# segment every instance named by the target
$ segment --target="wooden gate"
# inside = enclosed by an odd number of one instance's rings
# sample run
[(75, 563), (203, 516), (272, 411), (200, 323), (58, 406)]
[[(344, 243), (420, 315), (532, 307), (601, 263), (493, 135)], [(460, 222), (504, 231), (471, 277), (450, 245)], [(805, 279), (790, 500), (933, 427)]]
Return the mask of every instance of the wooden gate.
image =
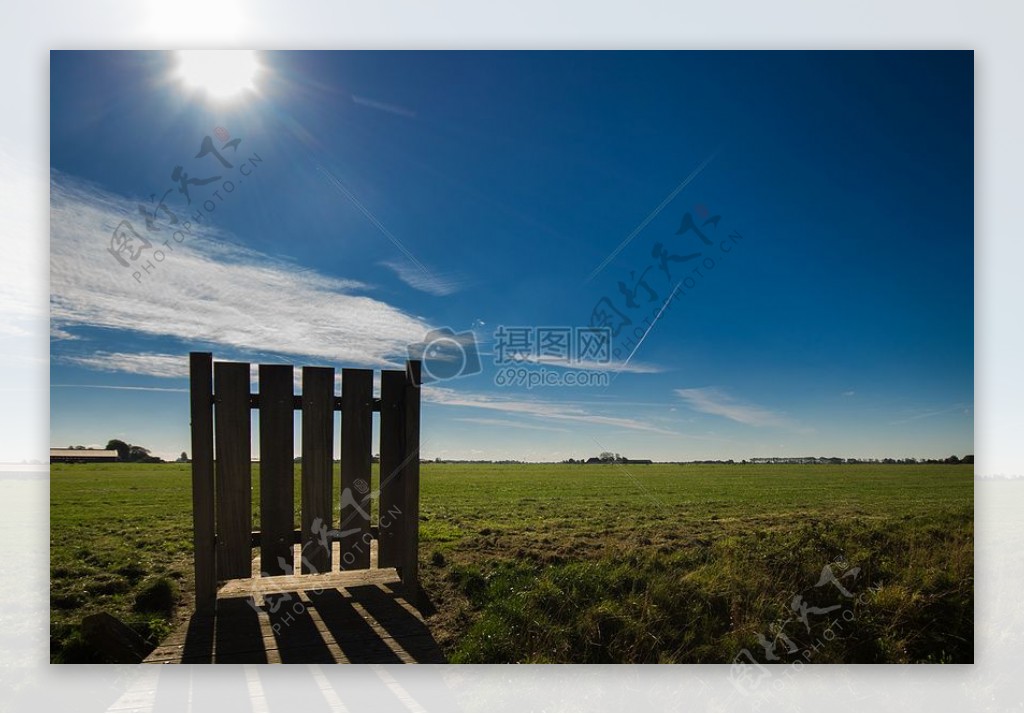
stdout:
[[(407, 361), (405, 371), (381, 370), (380, 398), (373, 397), (373, 369), (341, 369), (341, 396), (334, 395), (335, 369), (330, 367), (301, 367), (301, 395), (294, 394), (294, 368), (290, 365), (258, 365), (258, 391), (250, 394), (250, 363), (213, 361), (211, 353), (193, 351), (190, 355), (190, 382), (196, 600), (196, 611), (206, 614), (215, 610), (218, 582), (252, 577), (252, 550), (260, 548), (260, 575), (310, 574), (371, 568), (371, 541), (377, 540), (377, 568), (395, 568), (405, 587), (417, 588), (418, 561), (420, 361)], [(250, 409), (259, 413), (259, 530), (253, 530)], [(294, 411), (301, 412), (300, 528), (295, 530), (294, 495)], [(341, 412), (340, 455), (340, 503), (333, 503), (334, 413)], [(373, 412), (380, 412), (380, 477), (377, 491), (371, 485)], [(372, 498), (377, 497), (376, 522), (371, 522)], [(338, 542), (339, 562), (333, 563), (333, 542)], [(294, 544), (301, 546), (296, 563)]]

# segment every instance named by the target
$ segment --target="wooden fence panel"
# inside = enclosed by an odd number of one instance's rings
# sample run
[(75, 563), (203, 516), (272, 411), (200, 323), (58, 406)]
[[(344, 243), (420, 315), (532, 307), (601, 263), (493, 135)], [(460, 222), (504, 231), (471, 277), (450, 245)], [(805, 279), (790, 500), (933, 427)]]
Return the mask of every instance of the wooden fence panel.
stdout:
[[(249, 363), (213, 362), (211, 353), (190, 353), (193, 502), (197, 611), (207, 612), (215, 608), (217, 581), (252, 577), (251, 550), (259, 544), (262, 572), (270, 576), (295, 572), (292, 544), (301, 544), (303, 574), (330, 572), (333, 564), (330, 544), (333, 537), (341, 541), (342, 570), (366, 569), (371, 566), (372, 440), (374, 402), (372, 369), (343, 369), (342, 396), (334, 397), (334, 368), (303, 367), (301, 397), (294, 395), (294, 368), (289, 365), (259, 365), (259, 394), (251, 398)], [(380, 408), (380, 477), (377, 527), (379, 567), (396, 567), (405, 585), (416, 586), (418, 576), (420, 392), (420, 362), (409, 361), (405, 371), (382, 371)], [(252, 533), (251, 408), (260, 409), (260, 533)], [(294, 531), (294, 410), (302, 410), (301, 528)], [(341, 409), (341, 513), (333, 510), (334, 411)], [(335, 513), (340, 527), (334, 530)]]
[(250, 544), (252, 520), (251, 481), (251, 441), (249, 392), (250, 380), (248, 363), (217, 362), (214, 366), (215, 411), (217, 563), (218, 579), (251, 578), (251, 548)]
[(192, 462), (192, 493), (194, 528), (194, 556), (197, 612), (204, 614), (212, 613), (215, 607), (217, 583), (215, 543), (215, 503), (214, 468), (212, 354), (193, 352), (190, 356), (190, 391)]
[(406, 381), (404, 371), (383, 370), (381, 378), (380, 429), (380, 492), (378, 514), (378, 567), (398, 567), (400, 562), (405, 531), (405, 521), (404, 482), (402, 476), (404, 416), (404, 393)]
[(302, 512), (301, 516), (302, 574), (323, 573), (332, 571), (332, 556), (327, 533), (333, 526), (332, 506), (334, 423), (334, 369), (325, 367), (302, 367), (302, 445), (301, 490)]
[(371, 464), (373, 396), (373, 370), (342, 369), (341, 473), (341, 501), (339, 530), (341, 534), (340, 567), (345, 570), (370, 568), (370, 554)]
[(260, 492), (260, 553), (261, 575), (291, 575), (294, 571), (293, 540), (294, 520), (294, 400), (293, 369), (291, 365), (261, 365), (259, 370)]
[(420, 453), (420, 403), (421, 363), (417, 361), (408, 361), (404, 394), (404, 424), (403, 447), (404, 459), (403, 476), (405, 495), (405, 509), (406, 523), (403, 544), (403, 555), (400, 576), (404, 585), (410, 588), (418, 588), (418, 556)]

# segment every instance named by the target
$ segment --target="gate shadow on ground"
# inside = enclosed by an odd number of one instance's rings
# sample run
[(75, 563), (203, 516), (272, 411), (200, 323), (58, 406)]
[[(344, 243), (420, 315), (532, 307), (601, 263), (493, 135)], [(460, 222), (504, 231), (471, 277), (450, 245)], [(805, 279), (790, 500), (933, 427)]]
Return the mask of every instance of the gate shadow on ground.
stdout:
[(260, 599), (239, 596), (218, 598), (216, 616), (194, 615), (145, 659), (150, 663), (441, 663), (445, 661), (435, 640), (423, 620), (423, 611), (432, 612), (433, 608), (421, 590), (414, 599), (420, 607), (419, 611), (408, 602), (401, 587), (365, 584), (347, 587), (307, 589), (296, 588), (274, 593), (264, 593)]

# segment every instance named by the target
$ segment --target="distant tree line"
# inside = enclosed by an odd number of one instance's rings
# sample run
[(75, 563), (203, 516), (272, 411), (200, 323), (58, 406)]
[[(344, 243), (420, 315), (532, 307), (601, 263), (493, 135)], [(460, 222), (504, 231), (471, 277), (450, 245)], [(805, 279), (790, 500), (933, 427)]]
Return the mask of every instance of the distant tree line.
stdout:
[(606, 451), (601, 453), (600, 456), (577, 460), (572, 458), (563, 461), (560, 463), (577, 463), (581, 464), (585, 463), (592, 464), (596, 463), (613, 464), (649, 464), (654, 462), (649, 459), (630, 459), (618, 453)]
[(118, 455), (118, 460), (124, 462), (151, 463), (163, 463), (163, 459), (156, 456), (151, 455), (149, 450), (143, 447), (136, 445), (132, 445), (118, 439), (113, 439), (107, 442), (105, 449), (117, 451)]

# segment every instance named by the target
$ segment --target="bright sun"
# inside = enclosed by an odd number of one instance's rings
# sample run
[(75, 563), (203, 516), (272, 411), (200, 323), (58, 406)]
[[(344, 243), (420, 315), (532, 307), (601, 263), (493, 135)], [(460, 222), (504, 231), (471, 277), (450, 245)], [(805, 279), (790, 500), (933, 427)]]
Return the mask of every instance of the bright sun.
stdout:
[(184, 50), (177, 53), (177, 76), (187, 85), (204, 91), (213, 98), (222, 100), (232, 98), (247, 90), (253, 90), (260, 67), (254, 51), (248, 50)]

